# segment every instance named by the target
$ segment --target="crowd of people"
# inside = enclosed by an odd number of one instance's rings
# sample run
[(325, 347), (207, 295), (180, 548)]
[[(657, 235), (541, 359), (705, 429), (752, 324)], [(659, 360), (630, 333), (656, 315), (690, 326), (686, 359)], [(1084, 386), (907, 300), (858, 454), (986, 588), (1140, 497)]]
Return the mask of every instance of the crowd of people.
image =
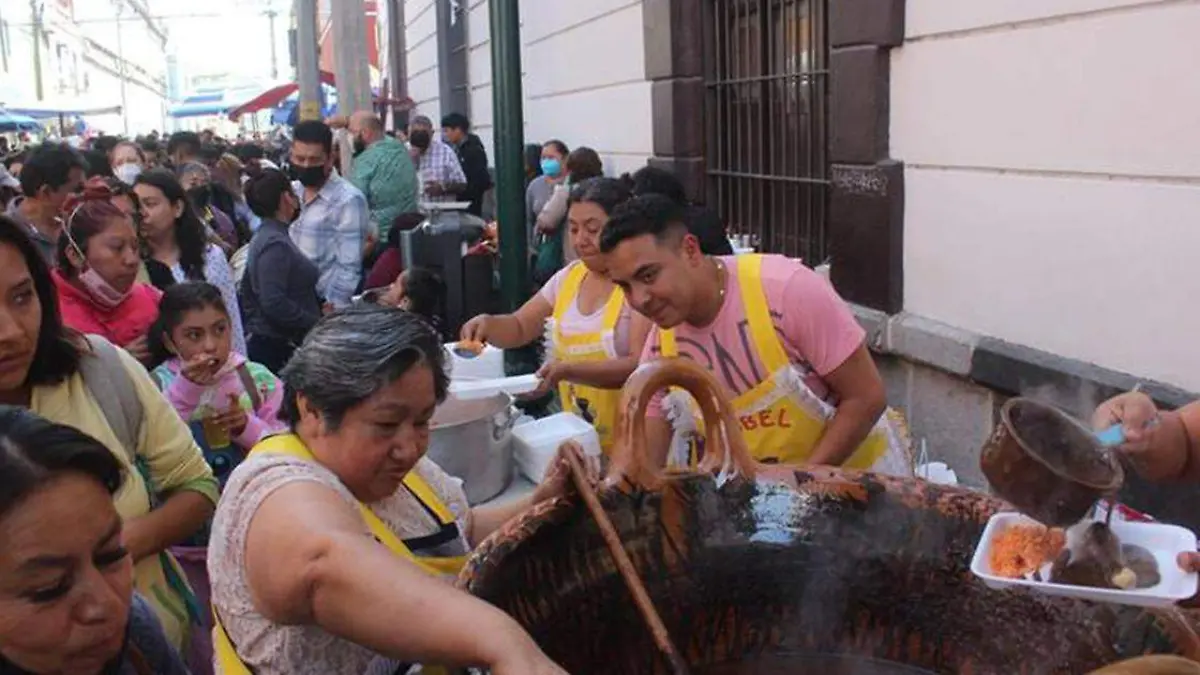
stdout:
[[(439, 321), (445, 286), (435, 273), (398, 264), (398, 234), (423, 222), (422, 202), (456, 200), (482, 215), (491, 185), (485, 148), (461, 114), (443, 118), (440, 139), (428, 118), (415, 117), (405, 134), (390, 134), (372, 113), (295, 125), (287, 150), (184, 132), (166, 139), (98, 139), (84, 154), (64, 144), (44, 144), (13, 159), (0, 181), (7, 194), (0, 222), (0, 561), (0, 673), (210, 673), (406, 673), (422, 664), (487, 667), (497, 675), (561, 674), (513, 619), (448, 584), (474, 546), (518, 513), (570, 490), (566, 448), (530, 496), (501, 506), (471, 506), (460, 483), (427, 458), (432, 413), (448, 392)], [(516, 313), (471, 317), (460, 338), (511, 349), (545, 340), (549, 357), (538, 373), (542, 390), (594, 425), (606, 453), (613, 448), (620, 389), (639, 364), (666, 356), (685, 356), (709, 369), (727, 388), (751, 451), (759, 461), (846, 466), (904, 475), (910, 470), (904, 440), (887, 413), (884, 389), (858, 322), (826, 280), (797, 260), (771, 255), (733, 255), (718, 215), (689, 201), (677, 177), (649, 166), (630, 176), (606, 177), (598, 152), (555, 140), (527, 149), (527, 230), (538, 289)], [(1107, 402), (1096, 414), (1097, 425), (1125, 424), (1133, 464), (1152, 480), (1200, 479), (1200, 405), (1165, 413), (1136, 392)], [(693, 465), (704, 452), (703, 428), (688, 397), (665, 391), (652, 401), (647, 422), (649, 459), (659, 465)]]

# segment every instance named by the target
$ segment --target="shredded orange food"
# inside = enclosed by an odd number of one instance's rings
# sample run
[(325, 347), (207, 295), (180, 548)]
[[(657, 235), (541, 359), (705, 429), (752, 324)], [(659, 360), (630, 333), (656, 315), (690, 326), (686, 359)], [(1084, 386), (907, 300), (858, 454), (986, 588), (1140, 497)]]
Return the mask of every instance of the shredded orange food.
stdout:
[(1056, 557), (1065, 544), (1065, 533), (1060, 529), (1052, 529), (1039, 525), (1020, 524), (1007, 527), (993, 538), (989, 558), (990, 569), (994, 575), (1010, 578), (1020, 578), (1035, 571)]
[(456, 349), (463, 353), (477, 355), (481, 354), (485, 346), (483, 342), (468, 340), (464, 340), (456, 343)]

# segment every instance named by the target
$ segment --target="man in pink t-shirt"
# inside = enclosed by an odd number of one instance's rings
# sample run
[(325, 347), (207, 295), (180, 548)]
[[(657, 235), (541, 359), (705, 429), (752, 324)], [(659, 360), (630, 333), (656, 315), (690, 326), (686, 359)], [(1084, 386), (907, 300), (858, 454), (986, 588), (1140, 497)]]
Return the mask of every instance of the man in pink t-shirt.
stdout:
[[(647, 338), (641, 362), (676, 354), (704, 364), (731, 393), (752, 453), (762, 460), (840, 465), (847, 462), (865, 442), (886, 408), (885, 389), (864, 341), (865, 334), (848, 307), (826, 280), (797, 261), (780, 256), (705, 257), (695, 237), (688, 233), (678, 209), (667, 200), (649, 194), (617, 208), (602, 234), (601, 247), (610, 276), (624, 291), (631, 306), (657, 324)], [(803, 440), (798, 429), (794, 438), (787, 437), (798, 408), (781, 409), (769, 396), (757, 397), (758, 405), (746, 401), (772, 386), (770, 380), (785, 381), (790, 376), (797, 382), (794, 391), (809, 399), (808, 410), (826, 409), (828, 414)], [(672, 435), (661, 393), (650, 405), (647, 424), (648, 444), (654, 459), (665, 463)], [(798, 451), (792, 447), (781, 460), (778, 447), (807, 445)], [(783, 368), (767, 363), (773, 351)], [(665, 340), (674, 345), (664, 350)]]

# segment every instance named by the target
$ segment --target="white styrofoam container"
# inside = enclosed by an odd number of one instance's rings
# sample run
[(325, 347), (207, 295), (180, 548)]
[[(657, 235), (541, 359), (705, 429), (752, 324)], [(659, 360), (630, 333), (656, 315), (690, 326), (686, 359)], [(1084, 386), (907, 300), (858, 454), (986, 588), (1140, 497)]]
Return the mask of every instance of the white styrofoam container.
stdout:
[(489, 398), (499, 393), (506, 393), (512, 396), (518, 396), (536, 391), (540, 384), (540, 380), (535, 374), (521, 376), (505, 377), (490, 379), (452, 379), (449, 386), (449, 397), (461, 400), (472, 400)]
[[(1178, 553), (1197, 550), (1197, 536), (1185, 528), (1168, 524), (1112, 520), (1110, 524), (1112, 531), (1122, 543), (1141, 546), (1154, 554), (1161, 577), (1160, 583), (1150, 588), (1123, 590), (1095, 588), (997, 576), (990, 573), (989, 556), (993, 537), (1006, 527), (1016, 524), (1039, 524), (1018, 513), (996, 513), (989, 520), (971, 562), (971, 571), (992, 589), (1024, 588), (1047, 594), (1117, 604), (1153, 607), (1169, 606), (1196, 595), (1198, 587), (1198, 574), (1184, 572), (1177, 564), (1176, 557)], [(1042, 570), (1043, 579), (1048, 577), (1049, 563)]]
[(540, 482), (561, 444), (573, 440), (579, 443), (587, 455), (598, 457), (601, 453), (599, 437), (594, 427), (574, 413), (562, 412), (513, 428), (512, 437), (515, 463), (520, 473), (533, 482)]
[(446, 355), (446, 360), (452, 380), (476, 380), (504, 378), (504, 351), (487, 344), (478, 355), (466, 354), (456, 348), (457, 343), (445, 343), (444, 348)]

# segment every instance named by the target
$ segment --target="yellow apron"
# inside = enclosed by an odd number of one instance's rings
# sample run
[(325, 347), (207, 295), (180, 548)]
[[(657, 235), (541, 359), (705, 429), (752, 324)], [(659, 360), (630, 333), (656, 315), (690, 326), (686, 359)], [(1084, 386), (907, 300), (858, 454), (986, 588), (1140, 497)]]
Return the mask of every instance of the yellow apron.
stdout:
[[(795, 371), (775, 329), (761, 281), (762, 255), (741, 255), (735, 261), (746, 319), (757, 356), (770, 376), (732, 401), (752, 456), (762, 463), (802, 464), (807, 462), (834, 410), (811, 391)], [(884, 423), (877, 424), (865, 441), (841, 466), (867, 470), (883, 457), (889, 446), (889, 436)], [(679, 354), (674, 330), (663, 330), (659, 341), (663, 356), (672, 357)], [(698, 461), (695, 443), (690, 443), (688, 463)], [(695, 433), (698, 438), (704, 425), (697, 422)], [(688, 408), (694, 416), (694, 405)]]
[[(409, 548), (389, 527), (364, 504), (359, 503), (359, 511), (371, 534), (394, 554), (412, 562), (433, 576), (456, 575), (466, 562), (466, 556), (447, 558), (433, 558), (416, 556)], [(213, 638), (219, 675), (253, 675), (251, 671), (241, 660), (213, 607), (214, 621)], [(405, 477), (403, 483), (430, 513), (434, 514), (443, 528), (456, 522), (454, 515), (423, 478), (411, 470)], [(286, 434), (266, 438), (255, 446), (250, 455), (265, 454), (281, 454), (308, 461), (315, 461), (314, 457), (297, 435)], [(449, 672), (445, 669), (433, 666), (423, 666), (422, 674), (441, 675)]]
[[(620, 358), (615, 349), (615, 331), (625, 300), (623, 292), (615, 287), (603, 308), (601, 332), (564, 335), (562, 329), (563, 318), (576, 301), (583, 281), (589, 272), (584, 264), (576, 261), (567, 273), (555, 302), (553, 341), (555, 358), (562, 362), (595, 362)], [(618, 414), (620, 389), (602, 389), (564, 381), (559, 383), (559, 393), (563, 409), (587, 419), (597, 430), (603, 451), (607, 453), (610, 449)]]

